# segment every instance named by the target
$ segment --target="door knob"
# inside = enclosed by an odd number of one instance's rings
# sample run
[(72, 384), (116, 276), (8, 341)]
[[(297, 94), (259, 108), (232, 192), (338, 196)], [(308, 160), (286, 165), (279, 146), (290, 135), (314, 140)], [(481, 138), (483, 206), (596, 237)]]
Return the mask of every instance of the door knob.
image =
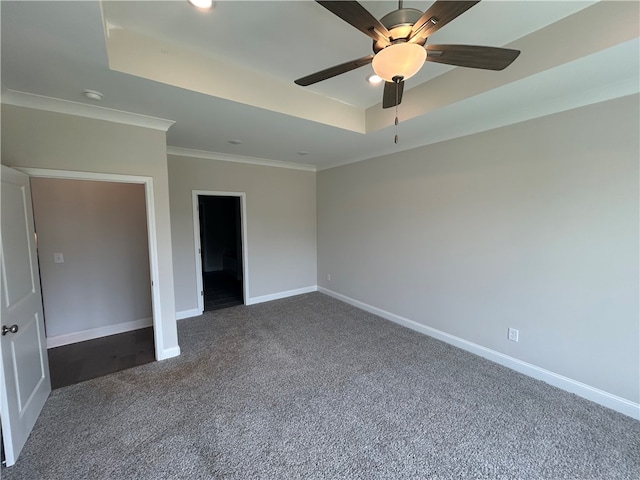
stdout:
[(8, 327), (5, 325), (3, 325), (1, 331), (3, 336), (7, 334), (8, 333), (14, 333), (18, 332), (18, 328), (19, 329), (17, 324), (11, 325), (13, 326)]

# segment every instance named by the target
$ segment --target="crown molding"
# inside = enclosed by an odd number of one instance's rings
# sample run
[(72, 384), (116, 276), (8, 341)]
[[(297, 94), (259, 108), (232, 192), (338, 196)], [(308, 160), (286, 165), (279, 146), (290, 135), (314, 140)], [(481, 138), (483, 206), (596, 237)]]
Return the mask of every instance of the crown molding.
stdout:
[(197, 158), (239, 163), (251, 164), (274, 167), (291, 169), (317, 172), (317, 167), (313, 165), (293, 163), (260, 158), (243, 156), (192, 149), (179, 147), (167, 146), (167, 154), (171, 155)]
[(1, 99), (2, 104), (72, 115), (140, 127), (149, 128), (166, 132), (176, 121), (117, 110), (93, 105), (17, 91), (8, 89), (2, 92)]

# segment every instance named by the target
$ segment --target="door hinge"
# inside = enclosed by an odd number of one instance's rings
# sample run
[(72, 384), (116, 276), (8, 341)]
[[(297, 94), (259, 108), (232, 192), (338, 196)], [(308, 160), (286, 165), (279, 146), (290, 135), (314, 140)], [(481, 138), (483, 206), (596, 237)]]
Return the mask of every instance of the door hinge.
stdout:
[(202, 290), (201, 292), (201, 296), (204, 296), (204, 292)]

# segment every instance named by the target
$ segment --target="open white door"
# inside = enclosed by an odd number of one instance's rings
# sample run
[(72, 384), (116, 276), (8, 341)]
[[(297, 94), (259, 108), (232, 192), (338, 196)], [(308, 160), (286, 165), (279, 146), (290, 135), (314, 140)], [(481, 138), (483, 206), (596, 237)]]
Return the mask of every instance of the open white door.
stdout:
[(0, 292), (0, 309), (1, 329), (0, 344), (2, 367), (0, 371), (0, 414), (7, 467), (15, 463), (51, 391), (38, 265), (37, 261), (32, 207), (28, 176), (2, 165), (1, 176)]

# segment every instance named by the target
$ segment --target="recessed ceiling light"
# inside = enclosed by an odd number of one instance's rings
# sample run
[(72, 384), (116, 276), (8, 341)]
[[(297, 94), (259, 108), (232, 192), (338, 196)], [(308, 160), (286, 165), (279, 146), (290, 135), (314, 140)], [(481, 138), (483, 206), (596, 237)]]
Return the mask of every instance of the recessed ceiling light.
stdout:
[(213, 1), (211, 0), (188, 0), (189, 3), (195, 7), (203, 10), (210, 9), (213, 7)]
[(372, 84), (378, 84), (382, 82), (384, 80), (376, 74), (373, 74), (367, 77), (367, 81)]
[(84, 90), (83, 93), (86, 98), (96, 101), (101, 101), (103, 97), (103, 94), (99, 92), (91, 90)]
[(242, 143), (242, 141), (237, 139), (231, 139), (233, 140), (228, 140), (228, 143), (235, 145), (238, 145)]

